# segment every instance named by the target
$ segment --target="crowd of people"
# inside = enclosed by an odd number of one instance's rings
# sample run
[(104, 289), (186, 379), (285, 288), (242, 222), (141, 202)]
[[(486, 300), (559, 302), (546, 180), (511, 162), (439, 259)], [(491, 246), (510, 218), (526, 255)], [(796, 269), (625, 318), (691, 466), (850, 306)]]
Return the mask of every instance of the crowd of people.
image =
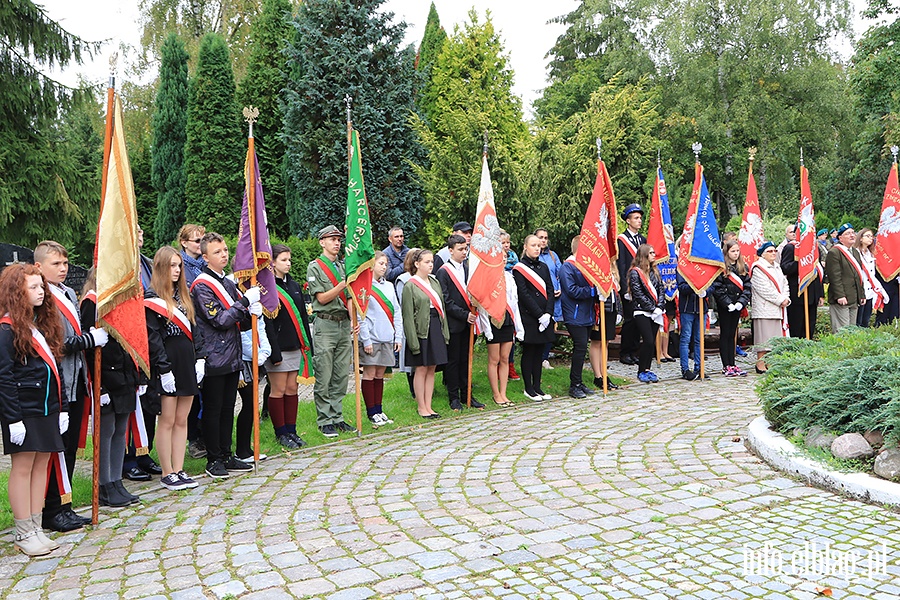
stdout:
[[(575, 266), (576, 236), (565, 261), (550, 249), (548, 230), (541, 228), (526, 236), (519, 255), (512, 248), (509, 233), (503, 232), (507, 308), (500, 323), (470, 299), (468, 256), (473, 227), (458, 221), (440, 251), (407, 247), (401, 227), (388, 231), (388, 246), (374, 255), (372, 292), (364, 318), (354, 322), (341, 254), (344, 232), (332, 225), (318, 231), (321, 254), (307, 265), (305, 287), (291, 277), (291, 249), (275, 244), (271, 255), (280, 309), (272, 318), (263, 312), (259, 286), (241, 291), (228, 272), (229, 252), (223, 236), (190, 223), (180, 229), (177, 249), (167, 245), (140, 261), (150, 357), (149, 377), (139, 370), (124, 348), (97, 323), (96, 300), (92, 273), (79, 295), (65, 285), (69, 253), (55, 241), (40, 242), (34, 252), (34, 265), (15, 263), (0, 274), (0, 409), (4, 452), (13, 458), (8, 491), (16, 526), (15, 547), (34, 557), (59, 547), (43, 530), (72, 531), (90, 522), (72, 511), (70, 491), (76, 453), (83, 441), (91, 395), (95, 348), (100, 348), (100, 504), (117, 507), (140, 501), (123, 485), (123, 479), (148, 480), (155, 474), (167, 490), (186, 490), (199, 485), (184, 469), (185, 453), (206, 459), (205, 475), (216, 479), (252, 469), (253, 356), (268, 382), (266, 408), (279, 445), (290, 450), (306, 445), (297, 433), (298, 384), (312, 380), (318, 430), (328, 439), (356, 431), (341, 413), (352, 363), (354, 333), (358, 334), (362, 394), (372, 428), (393, 422), (382, 404), (386, 370), (404, 372), (421, 418), (441, 418), (433, 403), (436, 373), (441, 370), (450, 410), (485, 407), (473, 394), (469, 363), (475, 331), (485, 337), (492, 402), (510, 407), (508, 380), (522, 378), (525, 398), (535, 402), (551, 399), (541, 384), (559, 330), (572, 340), (568, 395), (580, 399), (617, 386), (603, 375), (602, 358), (620, 325), (620, 362), (636, 366), (639, 382), (659, 383), (651, 363), (673, 361), (663, 340), (678, 323), (681, 376), (689, 381), (701, 377), (699, 340), (708, 308), (718, 313), (722, 374), (728, 378), (748, 375), (736, 364), (738, 324), (751, 313), (758, 372), (766, 372), (765, 355), (773, 338), (815, 331), (817, 307), (827, 300), (834, 332), (851, 324), (868, 325), (874, 307), (881, 323), (896, 317), (897, 293), (875, 273), (872, 229), (856, 232), (848, 222), (815, 245), (820, 267), (802, 299), (799, 295), (795, 227), (789, 227), (783, 244), (761, 243), (754, 265), (746, 265), (733, 234), (723, 236), (724, 271), (708, 289), (698, 292), (679, 276), (677, 297), (667, 300), (655, 250), (640, 233), (644, 212), (634, 203), (620, 214), (628, 227), (619, 237), (613, 291), (605, 298)], [(157, 450), (158, 462), (137, 450), (131, 419), (139, 412), (149, 446)], [(593, 369), (592, 387), (582, 380), (586, 359)], [(252, 316), (257, 316), (257, 351), (253, 352)], [(240, 394), (243, 406), (235, 424), (235, 403)], [(520, 369), (513, 365), (517, 345)]]

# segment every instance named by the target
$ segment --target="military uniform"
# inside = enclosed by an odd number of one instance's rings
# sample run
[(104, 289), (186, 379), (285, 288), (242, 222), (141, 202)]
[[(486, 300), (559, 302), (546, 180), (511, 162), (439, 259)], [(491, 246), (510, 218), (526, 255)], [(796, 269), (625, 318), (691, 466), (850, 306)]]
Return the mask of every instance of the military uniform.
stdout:
[[(308, 264), (307, 272), (308, 290), (312, 300), (312, 311), (316, 318), (313, 337), (315, 381), (314, 388), (314, 399), (317, 412), (317, 424), (320, 428), (329, 425), (336, 426), (343, 422), (342, 401), (347, 392), (348, 378), (352, 357), (351, 326), (347, 304), (349, 300), (345, 292), (326, 304), (320, 303), (316, 295), (333, 289), (340, 282), (346, 280), (342, 261), (331, 261), (323, 254)], [(319, 232), (319, 239), (333, 235), (342, 235), (335, 227), (329, 226)]]

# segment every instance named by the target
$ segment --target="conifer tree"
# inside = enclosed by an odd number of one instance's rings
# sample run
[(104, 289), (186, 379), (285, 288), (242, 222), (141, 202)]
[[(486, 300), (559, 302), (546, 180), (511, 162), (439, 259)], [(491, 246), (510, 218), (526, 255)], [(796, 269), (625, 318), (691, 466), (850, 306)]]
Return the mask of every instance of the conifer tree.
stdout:
[(412, 234), (419, 228), (422, 216), (421, 194), (410, 164), (421, 161), (420, 148), (409, 124), (418, 77), (414, 68), (413, 47), (400, 48), (406, 23), (392, 24), (393, 14), (376, 12), (383, 0), (355, 0), (351, 2), (332, 0), (310, 0), (301, 4), (293, 24), (297, 33), (288, 48), (289, 83), (284, 96), (284, 136), (287, 147), (285, 173), (288, 179), (287, 202), (291, 227), (294, 233), (307, 235), (330, 223), (339, 225), (345, 222), (347, 178), (347, 140), (344, 98), (347, 94), (353, 98), (353, 121), (360, 134), (363, 168), (376, 245), (385, 245), (388, 228), (396, 224)]
[(260, 116), (254, 127), (255, 146), (258, 156), (270, 231), (281, 237), (290, 235), (285, 204), (285, 186), (283, 172), (285, 148), (280, 134), (283, 118), (280, 102), (280, 94), (287, 84), (284, 60), (284, 50), (292, 32), (290, 21), (292, 7), (289, 0), (263, 0), (262, 11), (252, 24), (251, 33), (252, 41), (247, 73), (239, 87), (240, 105), (252, 105), (259, 108)]
[(221, 35), (208, 33), (201, 42), (196, 73), (190, 84), (185, 153), (186, 186), (185, 195), (187, 221), (197, 223), (223, 234), (235, 234), (239, 228), (243, 180), (243, 163), (246, 152), (246, 139), (242, 134), (235, 97), (235, 84), (227, 46)]
[(180, 38), (173, 32), (165, 41), (160, 51), (161, 57), (158, 88), (152, 122), (153, 139), (152, 156), (152, 184), (157, 196), (154, 233), (156, 241), (161, 244), (174, 240), (180, 227), (185, 221), (185, 172), (184, 168), (188, 97), (188, 55)]
[[(425, 81), (423, 87), (427, 87), (431, 77), (431, 71), (435, 61), (447, 39), (447, 35), (440, 23), (439, 17), (435, 6), (432, 1), (430, 8), (423, 37), (416, 58), (416, 69), (423, 74)], [(421, 114), (429, 121), (433, 106), (426, 102), (424, 94), (420, 93), (417, 97), (417, 105)]]

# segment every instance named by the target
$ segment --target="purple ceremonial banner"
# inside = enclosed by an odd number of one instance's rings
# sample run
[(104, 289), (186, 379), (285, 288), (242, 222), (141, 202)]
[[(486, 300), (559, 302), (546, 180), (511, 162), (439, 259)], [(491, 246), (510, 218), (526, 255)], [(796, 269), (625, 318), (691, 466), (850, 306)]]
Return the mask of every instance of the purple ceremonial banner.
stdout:
[(267, 220), (263, 192), (253, 138), (249, 138), (248, 150), (245, 165), (245, 187), (242, 205), (242, 213), (238, 239), (234, 262), (234, 275), (241, 289), (246, 290), (250, 285), (251, 277), (256, 276), (261, 293), (261, 302), (266, 315), (272, 317), (278, 312), (279, 302), (274, 273), (271, 266), (272, 252), (267, 227)]

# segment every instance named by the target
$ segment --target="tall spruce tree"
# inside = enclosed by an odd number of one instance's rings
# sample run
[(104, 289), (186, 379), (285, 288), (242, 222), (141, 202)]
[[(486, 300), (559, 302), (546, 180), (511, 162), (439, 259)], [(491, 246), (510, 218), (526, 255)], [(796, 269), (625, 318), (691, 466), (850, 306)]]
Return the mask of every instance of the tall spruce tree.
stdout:
[[(417, 53), (416, 62), (416, 69), (422, 73), (426, 83), (430, 80), (432, 67), (435, 61), (448, 37), (440, 22), (434, 2), (432, 2), (430, 8), (422, 40)], [(422, 115), (428, 120), (433, 108), (426, 103), (424, 95), (420, 94), (417, 98), (417, 105)]]
[(489, 132), (489, 160), (499, 222), (518, 238), (530, 225), (520, 191), (521, 169), (527, 150), (529, 133), (523, 119), (520, 99), (512, 93), (513, 76), (499, 36), (495, 31), (489, 16), (485, 22), (479, 24), (476, 12), (470, 11), (468, 22), (448, 39), (433, 65), (431, 79), (424, 89), (425, 102), (434, 107), (430, 122), (414, 116), (414, 126), (428, 152), (429, 165), (415, 167), (425, 190), (427, 219), (425, 225), (428, 243), (435, 247), (444, 244), (453, 221), (474, 219), (479, 189), (484, 131)]
[(412, 47), (400, 48), (406, 23), (392, 24), (393, 14), (376, 12), (383, 0), (309, 0), (301, 5), (293, 23), (297, 33), (288, 48), (289, 83), (284, 95), (284, 135), (286, 146), (287, 204), (292, 232), (307, 235), (330, 223), (339, 225), (345, 221), (347, 176), (347, 141), (344, 96), (353, 97), (353, 122), (359, 132), (366, 187), (376, 244), (385, 243), (388, 229), (396, 224), (413, 233), (419, 228), (422, 216), (421, 192), (409, 164), (421, 161), (421, 151), (409, 124), (417, 82)]
[(223, 234), (235, 234), (239, 228), (243, 179), (243, 163), (246, 151), (246, 142), (242, 134), (235, 96), (235, 84), (227, 46), (221, 35), (208, 33), (203, 39), (200, 48), (196, 73), (190, 84), (185, 155), (186, 185), (185, 189), (186, 219)]
[(172, 33), (166, 39), (160, 51), (161, 57), (158, 88), (152, 122), (153, 141), (152, 152), (152, 184), (157, 194), (154, 234), (155, 240), (160, 244), (174, 240), (180, 227), (185, 221), (185, 155), (187, 111), (189, 93), (187, 64), (189, 58), (182, 41), (176, 34)]
[(292, 32), (290, 22), (292, 6), (289, 0), (263, 0), (262, 11), (252, 24), (251, 33), (252, 42), (247, 74), (239, 86), (238, 95), (241, 105), (252, 105), (259, 108), (260, 116), (254, 127), (255, 146), (257, 150), (270, 230), (282, 237), (288, 237), (290, 233), (285, 203), (284, 161), (285, 147), (280, 135), (283, 118), (280, 102), (281, 91), (288, 85), (284, 61), (284, 50)]

